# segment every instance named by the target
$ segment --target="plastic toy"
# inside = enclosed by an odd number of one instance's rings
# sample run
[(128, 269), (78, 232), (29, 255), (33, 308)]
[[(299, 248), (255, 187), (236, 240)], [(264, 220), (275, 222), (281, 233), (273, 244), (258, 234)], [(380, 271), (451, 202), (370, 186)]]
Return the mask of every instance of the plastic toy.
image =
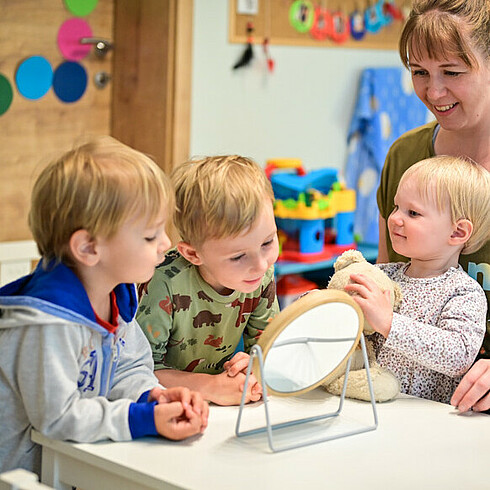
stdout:
[(281, 277), (277, 282), (277, 295), (280, 308), (282, 310), (297, 299), (303, 294), (314, 289), (318, 289), (318, 285), (314, 282), (307, 279), (297, 274), (288, 274)]
[(338, 180), (337, 170), (329, 168), (321, 169), (306, 173), (299, 159), (276, 159), (267, 161), (266, 172), (271, 181), (275, 197), (274, 211), (279, 232), (280, 252), (279, 260), (287, 260), (303, 262), (313, 262), (326, 260), (350, 248), (355, 248), (353, 230), (355, 203), (355, 190), (347, 189)]

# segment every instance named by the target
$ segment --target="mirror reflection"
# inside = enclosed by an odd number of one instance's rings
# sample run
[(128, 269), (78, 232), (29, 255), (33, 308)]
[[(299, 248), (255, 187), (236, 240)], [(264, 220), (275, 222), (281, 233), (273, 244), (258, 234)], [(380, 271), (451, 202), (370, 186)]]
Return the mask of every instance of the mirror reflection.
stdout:
[(321, 304), (305, 311), (284, 326), (282, 330), (269, 347), (264, 350), (264, 378), (268, 387), (279, 394), (291, 394), (317, 386), (336, 370), (350, 354), (359, 340), (360, 330), (360, 323), (358, 311), (348, 302), (335, 301)]

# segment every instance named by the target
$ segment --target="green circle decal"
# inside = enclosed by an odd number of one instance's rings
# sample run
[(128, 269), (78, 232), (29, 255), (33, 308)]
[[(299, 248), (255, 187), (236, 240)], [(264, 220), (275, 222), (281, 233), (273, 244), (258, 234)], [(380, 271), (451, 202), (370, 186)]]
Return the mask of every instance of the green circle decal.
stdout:
[(6, 112), (9, 108), (11, 104), (13, 97), (13, 92), (12, 87), (10, 83), (6, 77), (0, 74), (0, 116)]
[(93, 11), (97, 4), (99, 0), (64, 0), (65, 6), (74, 16), (81, 17), (85, 16), (89, 14)]
[(315, 16), (314, 13), (315, 10), (313, 6), (312, 2), (303, 0), (295, 0), (291, 6), (289, 12), (289, 19), (290, 23), (294, 29), (301, 33), (308, 32), (311, 28), (313, 24)]

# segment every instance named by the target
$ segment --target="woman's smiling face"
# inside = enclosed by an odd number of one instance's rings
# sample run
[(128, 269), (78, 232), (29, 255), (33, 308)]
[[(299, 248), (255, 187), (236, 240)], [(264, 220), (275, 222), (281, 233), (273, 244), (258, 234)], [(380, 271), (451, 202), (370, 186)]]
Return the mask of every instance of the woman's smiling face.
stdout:
[(488, 115), (490, 110), (490, 62), (481, 54), (477, 52), (474, 53), (478, 61), (478, 66), (471, 68), (455, 55), (445, 58), (441, 56), (440, 59), (431, 59), (426, 51), (421, 50), (418, 57), (411, 55), (410, 66), (413, 84), (416, 94), (435, 116), (443, 129), (451, 131), (473, 129), (483, 124), (490, 124)]

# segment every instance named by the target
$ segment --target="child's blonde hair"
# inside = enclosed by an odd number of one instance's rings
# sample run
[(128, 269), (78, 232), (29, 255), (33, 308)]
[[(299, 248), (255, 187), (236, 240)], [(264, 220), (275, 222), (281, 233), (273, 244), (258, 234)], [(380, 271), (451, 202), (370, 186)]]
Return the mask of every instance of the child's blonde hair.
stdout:
[(422, 198), (435, 204), (438, 210), (442, 211), (449, 208), (452, 222), (456, 223), (459, 219), (468, 219), (473, 225), (473, 231), (461, 254), (471, 254), (480, 249), (490, 239), (490, 173), (483, 167), (471, 160), (466, 158), (449, 156), (437, 156), (420, 161), (407, 169), (400, 180), (399, 187), (408, 179), (414, 179)]
[(455, 55), (459, 58), (470, 68), (478, 68), (478, 62), (474, 52), (475, 48), (481, 52), (487, 61), (490, 56), (490, 0), (413, 0), (410, 14), (402, 32), (399, 43), (399, 50), (402, 62), (409, 69), (410, 57), (419, 58), (425, 50), (431, 59), (448, 59), (449, 55)]
[(215, 156), (186, 162), (173, 171), (172, 176), (176, 197), (175, 224), (182, 240), (194, 246), (200, 246), (205, 240), (213, 238), (218, 239), (236, 235), (253, 225), (264, 206), (264, 199), (273, 204), (274, 197), (271, 185), (264, 172), (255, 162), (248, 158), (234, 155), (228, 156)]
[(29, 217), (29, 225), (41, 255), (47, 263), (54, 259), (67, 265), (73, 265), (68, 245), (72, 234), (79, 229), (84, 229), (93, 237), (110, 238), (118, 231), (123, 222), (134, 215), (138, 218), (147, 217), (150, 224), (174, 206), (173, 194), (169, 180), (158, 166), (147, 156), (110, 137), (97, 137), (65, 153), (58, 159), (52, 162), (41, 172), (33, 187)]

